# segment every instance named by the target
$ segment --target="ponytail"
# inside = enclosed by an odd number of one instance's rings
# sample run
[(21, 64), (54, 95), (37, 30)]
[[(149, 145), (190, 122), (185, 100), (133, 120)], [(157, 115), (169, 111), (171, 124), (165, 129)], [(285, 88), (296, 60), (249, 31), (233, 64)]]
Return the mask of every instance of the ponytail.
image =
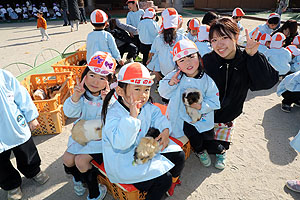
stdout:
[(176, 29), (172, 28), (168, 28), (170, 29), (163, 29), (163, 33), (164, 41), (171, 46), (173, 46), (175, 44), (176, 36)]

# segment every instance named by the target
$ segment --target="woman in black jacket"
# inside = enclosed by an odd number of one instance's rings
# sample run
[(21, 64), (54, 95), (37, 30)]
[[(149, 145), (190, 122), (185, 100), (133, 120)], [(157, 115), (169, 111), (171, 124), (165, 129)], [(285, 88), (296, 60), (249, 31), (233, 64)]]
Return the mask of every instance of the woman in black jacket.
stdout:
[[(213, 51), (203, 57), (204, 68), (206, 72), (215, 82), (219, 90), (219, 97), (221, 105), (221, 108), (215, 112), (215, 138), (219, 143), (219, 152), (208, 152), (217, 154), (217, 158), (215, 167), (221, 169), (225, 168), (225, 150), (229, 149), (234, 122), (234, 121), (242, 112), (243, 106), (249, 89), (253, 91), (273, 88), (272, 87), (278, 82), (278, 73), (268, 62), (264, 56), (257, 51), (259, 43), (254, 40), (249, 38), (248, 30), (246, 29), (247, 44), (245, 49), (241, 50), (237, 44), (239, 34), (239, 30), (236, 24), (231, 19), (223, 18), (216, 21), (210, 28), (209, 37)], [(257, 33), (257, 29), (254, 34), (255, 36)]]

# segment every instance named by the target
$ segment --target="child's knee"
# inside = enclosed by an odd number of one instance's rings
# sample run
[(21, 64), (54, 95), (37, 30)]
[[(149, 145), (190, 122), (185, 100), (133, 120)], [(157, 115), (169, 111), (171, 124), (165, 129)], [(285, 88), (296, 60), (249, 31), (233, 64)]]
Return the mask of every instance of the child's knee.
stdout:
[(75, 165), (75, 155), (71, 154), (72, 153), (65, 152), (63, 156), (63, 164), (67, 166), (67, 167), (71, 167)]
[(75, 158), (75, 164), (81, 173), (87, 172), (90, 168), (91, 170), (92, 164), (91, 166), (90, 161), (93, 159), (88, 155), (77, 155)]

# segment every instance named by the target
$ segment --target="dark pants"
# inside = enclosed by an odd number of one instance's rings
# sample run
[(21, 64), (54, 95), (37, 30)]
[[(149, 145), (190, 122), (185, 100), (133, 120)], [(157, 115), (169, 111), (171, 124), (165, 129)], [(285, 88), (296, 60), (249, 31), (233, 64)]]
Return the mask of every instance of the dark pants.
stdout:
[(63, 9), (63, 14), (64, 24), (67, 25), (69, 24), (68, 16), (67, 11), (66, 9)]
[(149, 53), (151, 48), (151, 44), (145, 44), (141, 43), (140, 47), (140, 51), (143, 55), (143, 65), (147, 66), (146, 65), (146, 63), (148, 59)]
[(139, 39), (139, 35), (134, 35), (134, 38), (133, 36), (132, 40), (134, 44), (137, 48), (137, 55), (138, 55), (140, 51), (140, 47), (141, 43)]
[(13, 166), (10, 160), (11, 152), (13, 152), (16, 159), (17, 169), (27, 178), (32, 178), (40, 172), (40, 167), (41, 161), (36, 147), (31, 137), (27, 142), (8, 150), (0, 153), (0, 187), (5, 190), (11, 190), (20, 186), (22, 182), (21, 176), (17, 170)]
[(125, 58), (129, 59), (131, 58), (135, 59), (137, 55), (137, 47), (132, 43), (127, 43), (119, 47), (118, 48), (120, 52), (121, 57), (123, 57), (124, 53), (127, 52), (128, 52), (127, 57)]
[(291, 105), (293, 103), (299, 103), (300, 101), (300, 92), (296, 92), (286, 91), (283, 93), (282, 92), (282, 96), (284, 99), (282, 101), (283, 104)]
[(203, 150), (207, 150), (208, 153), (215, 154), (219, 154), (226, 150), (227, 144), (225, 148), (222, 141), (214, 140), (215, 132), (214, 134), (214, 129), (213, 129), (200, 133), (197, 130), (194, 126), (184, 121), (184, 125), (183, 129), (184, 133), (188, 138), (192, 147), (196, 153), (199, 153), (205, 151)]
[(80, 12), (80, 14), (81, 20), (79, 21), (83, 22), (87, 22), (85, 11), (85, 9), (83, 8), (79, 8)]

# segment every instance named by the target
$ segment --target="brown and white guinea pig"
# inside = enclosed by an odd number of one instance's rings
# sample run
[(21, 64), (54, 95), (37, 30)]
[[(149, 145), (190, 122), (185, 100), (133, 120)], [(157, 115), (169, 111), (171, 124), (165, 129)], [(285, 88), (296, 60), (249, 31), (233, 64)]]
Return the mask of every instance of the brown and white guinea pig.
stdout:
[(86, 145), (87, 143), (88, 142), (94, 140), (98, 140), (102, 139), (102, 120), (100, 119), (96, 119), (94, 120), (81, 120), (76, 123), (73, 127), (71, 131), (72, 135), (72, 138), (77, 142), (82, 145)]
[(36, 100), (45, 100), (46, 98), (47, 97), (45, 92), (43, 91), (45, 90), (39, 89), (38, 89), (34, 91), (33, 95), (33, 99)]
[(185, 90), (185, 91), (182, 95), (183, 102), (185, 106), (187, 114), (191, 117), (192, 121), (191, 123), (195, 123), (201, 119), (201, 115), (198, 111), (198, 109), (193, 108), (190, 106), (194, 103), (196, 103), (201, 104), (203, 100), (203, 96), (200, 90), (199, 90), (195, 88), (189, 88)]
[(60, 85), (55, 85), (51, 87), (49, 87), (45, 90), (47, 90), (47, 95), (49, 99), (53, 98), (59, 91), (61, 87)]
[(156, 141), (155, 138), (159, 136), (160, 132), (158, 129), (150, 127), (145, 137), (141, 138), (140, 142), (136, 148), (135, 151), (134, 155), (134, 159), (132, 163), (133, 165), (138, 164), (143, 164), (150, 160), (151, 159), (160, 151), (162, 147), (159, 145), (159, 141)]

